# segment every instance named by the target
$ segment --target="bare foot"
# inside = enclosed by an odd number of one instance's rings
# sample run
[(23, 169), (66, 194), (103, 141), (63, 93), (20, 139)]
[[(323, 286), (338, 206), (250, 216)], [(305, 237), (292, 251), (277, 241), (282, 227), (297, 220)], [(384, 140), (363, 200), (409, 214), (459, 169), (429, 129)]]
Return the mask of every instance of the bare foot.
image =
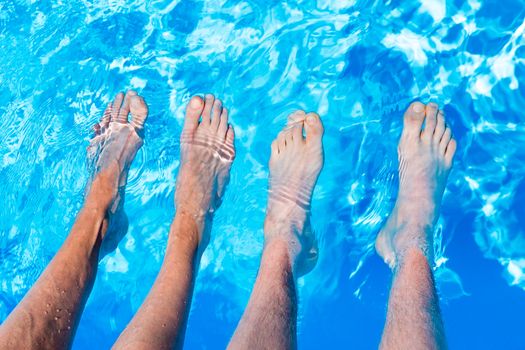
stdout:
[[(376, 239), (376, 249), (378, 253), (391, 268), (395, 268), (408, 249), (413, 248), (420, 249), (426, 256), (431, 266), (433, 262), (433, 233), (447, 179), (452, 163), (457, 144), (452, 137), (451, 129), (446, 126), (443, 112), (439, 110), (436, 104), (430, 102), (427, 106), (419, 102), (413, 102), (405, 113), (403, 130), (398, 147), (399, 165), (399, 188), (398, 197), (394, 208), (385, 225)], [(425, 128), (421, 127), (425, 121)]]
[(306, 114), (302, 111), (298, 111), (288, 116), (288, 124), (271, 145), (269, 193), (267, 212), (264, 228), (266, 245), (276, 240), (285, 242), (288, 248), (292, 264), (293, 271), (299, 276), (308, 272), (314, 267), (317, 260), (317, 248), (315, 238), (310, 226), (310, 206), (312, 193), (324, 161), (322, 141), (323, 131), (323, 126), (318, 115), (314, 113)]
[[(178, 214), (191, 216), (199, 223), (204, 223), (220, 205), (220, 201), (229, 179), (230, 168), (235, 156), (234, 133), (232, 126), (228, 122), (228, 110), (222, 107), (222, 103), (212, 95), (206, 95), (204, 102), (200, 97), (194, 96), (187, 105), (185, 122), (181, 137), (181, 163), (176, 186), (175, 203)], [(198, 241), (207, 243), (209, 239), (208, 232), (203, 232), (204, 237), (197, 237)]]
[[(142, 97), (138, 96), (135, 91), (128, 91), (125, 96), (121, 92), (117, 95), (113, 103), (109, 104), (100, 122), (94, 126), (95, 134), (88, 148), (88, 160), (92, 174), (92, 180), (88, 183), (87, 194), (96, 200), (88, 202), (106, 209), (109, 220), (109, 228), (106, 235), (112, 239), (105, 239), (103, 250), (113, 250), (127, 227), (127, 219), (122, 209), (125, 189), (129, 167), (139, 149), (143, 143), (142, 135), (144, 123), (148, 114), (148, 108)], [(121, 233), (113, 235), (108, 233), (117, 229)], [(132, 120), (127, 120), (130, 113)]]

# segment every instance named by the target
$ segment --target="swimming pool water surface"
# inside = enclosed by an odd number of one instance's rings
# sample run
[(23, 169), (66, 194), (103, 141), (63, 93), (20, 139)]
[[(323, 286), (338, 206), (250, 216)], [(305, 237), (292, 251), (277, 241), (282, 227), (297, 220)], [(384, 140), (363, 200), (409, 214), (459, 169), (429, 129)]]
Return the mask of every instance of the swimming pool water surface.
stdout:
[(287, 114), (298, 108), (319, 112), (325, 124), (325, 166), (314, 194), (312, 223), (319, 239), (320, 259), (314, 272), (299, 280), (299, 347), (305, 349), (377, 348), (384, 320), (390, 277), (387, 267), (375, 256), (373, 244), (379, 228), (393, 206), (397, 185), (397, 146), (403, 110), (415, 99), (437, 102), (443, 107), (459, 145), (436, 233), (436, 274), (450, 349), (525, 349), (525, 92), (525, 5), (520, 0), (319, 1), (78, 1), (39, 1), (7, 0), (0, 2), (0, 186), (0, 321), (4, 320), (37, 278), (64, 240), (83, 201), (84, 187), (88, 177), (85, 152), (93, 125), (116, 93), (131, 87), (144, 95), (150, 110), (144, 144), (131, 168), (124, 208), (130, 218), (129, 231), (116, 250), (100, 261), (97, 279), (80, 324), (73, 349), (108, 349), (143, 301), (159, 269), (172, 216), (174, 184), (179, 163), (179, 139), (185, 104), (193, 94), (215, 93), (229, 109), (236, 134), (237, 155), (228, 189), (214, 221), (211, 243), (204, 254), (196, 284), (186, 339), (187, 349), (224, 349), (245, 307), (256, 275), (261, 251), (270, 143), (284, 124)]

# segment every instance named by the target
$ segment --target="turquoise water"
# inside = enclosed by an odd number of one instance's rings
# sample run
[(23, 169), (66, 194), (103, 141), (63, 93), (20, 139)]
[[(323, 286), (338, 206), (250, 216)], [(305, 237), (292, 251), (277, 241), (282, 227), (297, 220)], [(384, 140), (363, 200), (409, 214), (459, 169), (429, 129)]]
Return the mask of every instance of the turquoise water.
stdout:
[(228, 106), (236, 134), (237, 157), (223, 205), (215, 218), (211, 242), (201, 262), (187, 333), (187, 349), (224, 349), (247, 302), (257, 271), (261, 249), (270, 142), (284, 124), (288, 113), (298, 108), (319, 112), (326, 125), (326, 165), (314, 195), (313, 224), (319, 238), (320, 260), (316, 269), (300, 281), (299, 346), (305, 349), (356, 347), (365, 349), (377, 347), (383, 323), (390, 272), (373, 253), (373, 240), (395, 199), (397, 162), (396, 149), (403, 109), (416, 98), (438, 102), (444, 109), (459, 145), (436, 236), (437, 275), (450, 348), (524, 349), (523, 328), (525, 321), (525, 84), (525, 7), (521, 1), (326, 1), (40, 1), (1, 1), (0, 7), (0, 201), (0, 322), (15, 307), (63, 242), (81, 205), (87, 177), (85, 152), (93, 125), (117, 91), (134, 88), (144, 96), (150, 108), (144, 144), (131, 169), (125, 208), (131, 220), (129, 230), (116, 251), (101, 260), (96, 282), (77, 333), (74, 349), (108, 348), (142, 302), (159, 269), (173, 210), (173, 193), (178, 164), (179, 141), (184, 107), (191, 95), (213, 92)]

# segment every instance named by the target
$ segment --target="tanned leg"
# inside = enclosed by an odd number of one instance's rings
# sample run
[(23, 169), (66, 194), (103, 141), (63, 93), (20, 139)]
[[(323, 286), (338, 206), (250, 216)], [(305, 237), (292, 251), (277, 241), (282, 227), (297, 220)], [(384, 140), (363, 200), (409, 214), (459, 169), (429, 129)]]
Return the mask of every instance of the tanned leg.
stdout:
[[(90, 145), (88, 155), (96, 169), (93, 178), (88, 187), (86, 200), (65, 242), (34, 285), (5, 321), (0, 328), (0, 349), (62, 349), (69, 348), (85, 302), (92, 287), (96, 273), (100, 248), (109, 226), (113, 227), (114, 218), (122, 216), (123, 193), (129, 167), (136, 153), (143, 143), (140, 135), (148, 110), (142, 98), (130, 90), (126, 96), (118, 94), (114, 102), (107, 109), (102, 120), (95, 128), (96, 134)], [(132, 120), (128, 123), (128, 115), (131, 111)]]
[(229, 349), (290, 349), (296, 347), (296, 329), (297, 307), (295, 279), (313, 269), (317, 259), (317, 249), (309, 222), (311, 196), (323, 164), (323, 150), (322, 143), (323, 127), (318, 115), (312, 113), (308, 114), (298, 111), (289, 116), (288, 124), (272, 144), (270, 164), (270, 174), (269, 197), (264, 229), (265, 243), (259, 271), (253, 291), (246, 310), (229, 345)]
[(140, 309), (116, 342), (114, 349), (169, 349), (182, 347), (185, 333), (185, 326), (190, 304), (196, 270), (202, 253), (209, 241), (209, 232), (213, 213), (218, 207), (228, 181), (230, 168), (235, 155), (233, 129), (228, 123), (228, 112), (214, 96), (207, 95), (205, 101), (198, 97), (193, 97), (188, 104), (184, 128), (181, 137), (181, 163), (177, 181), (177, 186), (175, 198), (176, 214), (170, 229), (166, 252), (161, 270), (152, 288)]
[(443, 112), (433, 103), (426, 105), (415, 101), (407, 110), (404, 117), (404, 126), (398, 149), (399, 157), (399, 189), (397, 202), (385, 226), (380, 233), (376, 241), (376, 249), (379, 254), (393, 270), (394, 276), (388, 305), (387, 318), (380, 349), (443, 349), (447, 347), (431, 265), (433, 261), (433, 233), (448, 175), (451, 168), (456, 145), (450, 129), (446, 126)]

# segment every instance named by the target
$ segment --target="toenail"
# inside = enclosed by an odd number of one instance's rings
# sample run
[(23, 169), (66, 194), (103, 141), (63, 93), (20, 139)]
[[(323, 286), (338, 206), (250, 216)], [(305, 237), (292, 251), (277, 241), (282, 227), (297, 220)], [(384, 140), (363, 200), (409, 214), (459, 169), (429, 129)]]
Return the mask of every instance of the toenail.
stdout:
[(424, 106), (422, 104), (418, 103), (416, 103), (415, 105), (414, 103), (413, 109), (416, 113), (420, 113), (424, 111)]
[(316, 122), (316, 118), (313, 116), (308, 116), (307, 118), (307, 122), (310, 124), (314, 124)]
[(200, 107), (201, 105), (201, 100), (197, 97), (195, 97), (191, 99), (190, 103), (190, 107), (194, 109), (196, 109)]

